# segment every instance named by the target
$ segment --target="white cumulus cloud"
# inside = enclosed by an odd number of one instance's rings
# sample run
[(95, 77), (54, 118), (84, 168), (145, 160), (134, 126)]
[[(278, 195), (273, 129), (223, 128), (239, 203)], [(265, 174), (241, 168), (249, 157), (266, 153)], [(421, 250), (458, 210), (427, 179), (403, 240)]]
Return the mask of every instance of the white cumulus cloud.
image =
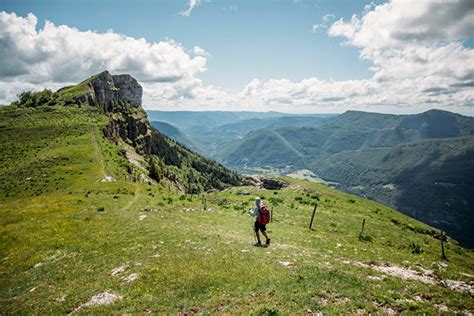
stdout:
[(69, 83), (77, 82), (94, 74), (106, 69), (114, 73), (129, 73), (146, 85), (160, 83), (159, 88), (170, 90), (167, 94), (189, 93), (188, 89), (200, 84), (200, 80), (195, 76), (206, 70), (207, 52), (198, 46), (194, 47), (193, 55), (188, 54), (181, 44), (172, 40), (157, 42), (149, 42), (143, 38), (133, 38), (110, 31), (103, 33), (91, 31), (81, 31), (75, 28), (64, 25), (57, 26), (47, 20), (42, 29), (38, 29), (36, 16), (30, 13), (25, 17), (18, 16), (13, 13), (0, 12), (0, 84), (4, 97), (4, 101), (10, 101), (19, 90), (25, 88), (57, 87)]

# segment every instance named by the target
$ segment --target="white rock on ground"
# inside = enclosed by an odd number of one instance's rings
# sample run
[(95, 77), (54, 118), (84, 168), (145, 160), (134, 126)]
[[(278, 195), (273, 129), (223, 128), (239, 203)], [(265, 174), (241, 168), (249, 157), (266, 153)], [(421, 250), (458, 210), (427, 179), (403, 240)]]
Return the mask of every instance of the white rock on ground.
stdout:
[(126, 266), (119, 266), (121, 267), (114, 268), (109, 274), (109, 276), (114, 276), (125, 271)]
[(126, 283), (131, 283), (137, 279), (138, 278), (138, 274), (137, 273), (133, 273), (128, 276), (122, 278), (122, 282), (123, 281)]
[(81, 305), (72, 312), (76, 312), (82, 308), (85, 307), (104, 305), (106, 305), (114, 303), (114, 302), (122, 299), (122, 296), (113, 293), (107, 292), (103, 292), (95, 295), (87, 302)]
[(101, 182), (113, 182), (116, 180), (111, 176), (107, 176), (103, 179), (99, 181)]

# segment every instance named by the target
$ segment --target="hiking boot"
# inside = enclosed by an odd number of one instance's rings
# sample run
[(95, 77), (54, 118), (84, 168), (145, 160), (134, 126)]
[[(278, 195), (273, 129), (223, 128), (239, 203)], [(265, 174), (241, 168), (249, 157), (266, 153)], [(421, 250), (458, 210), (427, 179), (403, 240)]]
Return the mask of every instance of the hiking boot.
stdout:
[(260, 242), (258, 242), (253, 245), (256, 247), (261, 247), (262, 245), (262, 243)]
[(266, 240), (266, 244), (265, 244), (267, 247), (270, 246), (270, 238), (267, 238)]

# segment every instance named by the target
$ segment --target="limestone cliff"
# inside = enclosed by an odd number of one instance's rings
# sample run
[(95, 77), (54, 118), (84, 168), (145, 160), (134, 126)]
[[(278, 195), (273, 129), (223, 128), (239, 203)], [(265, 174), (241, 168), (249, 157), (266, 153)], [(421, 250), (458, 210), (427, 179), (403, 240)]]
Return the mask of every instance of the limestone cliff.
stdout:
[[(112, 106), (120, 101), (125, 101), (136, 107), (140, 108), (143, 90), (141, 86), (134, 77), (128, 74), (112, 75), (107, 71), (104, 71), (99, 74), (92, 77), (80, 84), (81, 94), (80, 92), (73, 98), (76, 102), (102, 106), (105, 110), (112, 111)], [(70, 87), (65, 88), (70, 90)]]
[(141, 106), (143, 90), (141, 86), (130, 74), (112, 75), (106, 70), (79, 84), (79, 90), (83, 92), (74, 97), (75, 102), (92, 106), (97, 107), (109, 117), (109, 123), (103, 133), (109, 138), (116, 140), (121, 139), (135, 148), (140, 154), (151, 154), (151, 127), (146, 114)]

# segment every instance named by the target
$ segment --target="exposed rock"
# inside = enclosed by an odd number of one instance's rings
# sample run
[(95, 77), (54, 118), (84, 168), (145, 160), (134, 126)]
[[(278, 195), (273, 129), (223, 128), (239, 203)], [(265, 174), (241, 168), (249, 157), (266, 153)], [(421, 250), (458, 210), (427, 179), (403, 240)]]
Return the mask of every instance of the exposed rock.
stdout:
[(126, 283), (131, 283), (137, 279), (138, 278), (138, 274), (137, 273), (133, 273), (128, 276), (122, 278), (122, 281)]
[(143, 90), (140, 84), (131, 76), (127, 74), (123, 74), (121, 75), (114, 75), (112, 76), (115, 87), (118, 88), (118, 99), (127, 101), (131, 104), (137, 107), (141, 107), (141, 102)]
[(99, 293), (94, 296), (87, 302), (81, 305), (73, 311), (73, 313), (79, 311), (81, 308), (86, 307), (94, 306), (105, 305), (111, 304), (118, 300), (122, 300), (122, 296), (113, 293), (107, 292), (101, 292), (103, 293)]
[(151, 153), (152, 139), (152, 131), (145, 113), (141, 113), (143, 117), (138, 117), (132, 113), (123, 111), (122, 113), (111, 115), (109, 123), (105, 128), (104, 133), (108, 138), (117, 139), (121, 139), (136, 149), (139, 154), (147, 154)]
[(126, 267), (127, 266), (119, 266), (121, 267), (114, 268), (109, 274), (109, 276), (114, 276), (125, 271)]
[(288, 184), (287, 182), (283, 180), (275, 178), (270, 178), (262, 176), (251, 175), (247, 175), (243, 183), (243, 185), (255, 186), (259, 187), (262, 186), (266, 189), (273, 190), (278, 190), (289, 185)]
[(81, 97), (91, 105), (95, 105), (95, 101), (104, 107), (110, 110), (111, 104), (121, 101), (126, 101), (136, 107), (140, 107), (143, 90), (139, 83), (131, 76), (127, 74), (111, 76), (108, 71), (104, 71), (96, 76), (88, 85), (93, 89), (94, 95), (88, 93), (82, 96)]
[(268, 178), (260, 177), (261, 180), (265, 189), (274, 190), (278, 190), (288, 186), (288, 183), (287, 182), (280, 179), (272, 178)]
[(256, 186), (261, 186), (262, 184), (262, 183), (259, 177), (253, 175), (249, 175), (247, 176), (246, 176), (244, 181), (243, 184), (243, 185)]

